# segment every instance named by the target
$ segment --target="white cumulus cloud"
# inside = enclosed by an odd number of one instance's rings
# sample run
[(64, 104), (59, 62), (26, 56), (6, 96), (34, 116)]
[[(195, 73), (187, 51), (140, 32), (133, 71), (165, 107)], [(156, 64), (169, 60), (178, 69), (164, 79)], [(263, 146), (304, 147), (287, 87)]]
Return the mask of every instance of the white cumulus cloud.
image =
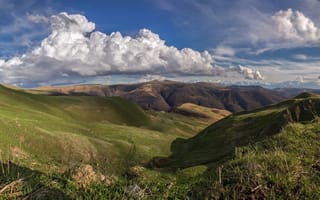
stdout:
[(262, 80), (264, 79), (260, 72), (258, 70), (254, 70), (250, 68), (240, 65), (238, 65), (238, 66), (234, 68), (234, 70), (241, 74), (243, 74), (246, 79), (253, 80)]
[[(52, 82), (59, 83), (60, 78), (64, 80), (69, 79), (97, 76), (103, 76), (113, 74), (147, 74), (160, 75), (167, 74), (190, 75), (218, 75), (227, 71), (215, 65), (212, 56), (206, 51), (201, 52), (186, 48), (180, 50), (173, 46), (167, 46), (163, 40), (158, 35), (147, 29), (141, 29), (135, 37), (125, 36), (118, 32), (114, 32), (109, 35), (95, 30), (95, 24), (87, 20), (84, 15), (63, 13), (51, 16), (48, 21), (51, 26), (51, 33), (43, 40), (39, 46), (19, 57), (15, 57), (8, 60), (0, 62), (0, 81), (16, 84), (22, 83), (27, 84), (43, 84)], [(33, 15), (29, 15), (29, 20), (41, 23), (47, 22), (47, 18), (42, 16)], [(257, 74), (253, 75), (248, 75), (240, 70), (239, 73), (250, 79), (260, 78)], [(231, 50), (225, 48), (224, 52), (228, 54), (232, 54)]]
[[(244, 29), (240, 29), (238, 37), (233, 36), (237, 33), (231, 32), (233, 33), (228, 39), (231, 46), (234, 45), (240, 44), (244, 45), (251, 44), (251, 51), (260, 54), (272, 50), (283, 49), (287, 49), (299, 47), (312, 47), (320, 45), (320, 26), (318, 18), (317, 18), (304, 10), (305, 13), (295, 9), (289, 8), (285, 10), (281, 10), (271, 13), (267, 13), (257, 10), (257, 12), (253, 14), (246, 14), (240, 16), (245, 23)], [(234, 48), (238, 51), (240, 50)]]
[(278, 11), (272, 18), (274, 20), (276, 27), (278, 35), (280, 38), (291, 41), (312, 42), (319, 42), (320, 38), (320, 30), (312, 20), (304, 15), (302, 12), (296, 11), (293, 10), (289, 8), (289, 9), (284, 11), (282, 10)]

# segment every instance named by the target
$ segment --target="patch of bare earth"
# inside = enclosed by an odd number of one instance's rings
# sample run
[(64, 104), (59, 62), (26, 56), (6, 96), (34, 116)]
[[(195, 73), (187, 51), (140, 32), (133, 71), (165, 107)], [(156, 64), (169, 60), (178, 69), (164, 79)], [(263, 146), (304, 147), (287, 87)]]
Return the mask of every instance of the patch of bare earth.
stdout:
[(102, 174), (98, 172), (96, 172), (92, 166), (87, 164), (82, 164), (82, 165), (75, 167), (74, 168), (70, 170), (70, 177), (72, 181), (76, 186), (80, 188), (84, 188), (88, 186), (89, 185), (96, 183), (101, 183), (107, 186), (110, 186), (114, 182), (112, 178), (108, 176)]

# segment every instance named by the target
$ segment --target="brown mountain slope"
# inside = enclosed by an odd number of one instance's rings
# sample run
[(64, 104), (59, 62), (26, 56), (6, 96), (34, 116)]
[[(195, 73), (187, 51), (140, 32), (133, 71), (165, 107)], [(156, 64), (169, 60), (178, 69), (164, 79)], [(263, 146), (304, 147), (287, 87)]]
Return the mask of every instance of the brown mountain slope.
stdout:
[(112, 96), (120, 96), (130, 100), (136, 103), (145, 109), (149, 109), (161, 111), (169, 111), (185, 103), (191, 103), (202, 106), (227, 110), (234, 112), (253, 110), (254, 109), (282, 101), (288, 99), (288, 97), (282, 93), (256, 86), (234, 86), (226, 87), (211, 83), (185, 83), (169, 81), (151, 81), (153, 82), (144, 83), (121, 85), (113, 85), (109, 86), (103, 85), (81, 85), (57, 87), (44, 87), (38, 88), (35, 90), (47, 91), (52, 95), (85, 95)]
[(211, 123), (215, 122), (231, 114), (229, 111), (225, 110), (218, 109), (214, 108), (210, 108), (190, 103), (184, 103), (173, 110), (174, 112), (179, 113), (183, 115), (190, 116), (198, 117), (199, 118), (207, 119), (208, 122)]

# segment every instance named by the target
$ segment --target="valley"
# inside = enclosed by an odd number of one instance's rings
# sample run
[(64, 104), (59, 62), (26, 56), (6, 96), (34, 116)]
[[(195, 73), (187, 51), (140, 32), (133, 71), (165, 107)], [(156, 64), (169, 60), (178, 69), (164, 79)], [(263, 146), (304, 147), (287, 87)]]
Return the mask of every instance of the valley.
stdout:
[[(0, 86), (0, 198), (43, 199), (49, 198), (66, 199), (155, 199), (189, 198), (194, 199), (229, 199), (277, 197), (290, 200), (295, 197), (318, 198), (319, 172), (318, 164), (320, 157), (320, 139), (318, 118), (320, 114), (320, 98), (317, 94), (303, 93), (293, 98), (279, 102), (282, 97), (264, 98), (264, 92), (269, 90), (256, 87), (239, 87), (235, 93), (228, 91), (230, 98), (239, 97), (232, 108), (247, 108), (239, 112), (213, 107), (206, 107), (201, 99), (209, 98), (206, 92), (203, 97), (192, 97), (198, 101), (177, 97), (168, 110), (147, 108), (139, 105), (147, 101), (151, 106), (154, 102), (149, 96), (159, 99), (160, 92), (154, 92), (154, 83), (160, 88), (161, 83), (153, 82), (132, 87), (125, 95), (114, 96), (119, 91), (112, 94), (99, 93), (103, 88), (122, 87), (129, 88), (129, 86), (70, 86), (63, 88), (24, 89), (7, 86)], [(178, 83), (172, 83), (176, 95), (184, 93), (187, 87), (194, 87), (193, 84), (176, 88)], [(217, 91), (226, 90), (214, 86), (206, 91)], [(224, 98), (213, 105), (224, 105)], [(129, 94), (136, 97), (130, 102)], [(170, 98), (165, 100), (167, 106)], [(247, 99), (242, 99), (243, 94)], [(252, 105), (246, 105), (253, 101)]]
[[(130, 148), (135, 147), (135, 155), (130, 155), (132, 162), (138, 162), (146, 161), (155, 155), (167, 155), (169, 151), (169, 144), (176, 136), (188, 137), (206, 126), (208, 121), (195, 119), (191, 120), (187, 117), (172, 113), (145, 112), (133, 103), (117, 97), (101, 97), (77, 96), (70, 97), (37, 95), (0, 86), (1, 106), (0, 116), (1, 122), (1, 151), (3, 159), (8, 156), (18, 160), (23, 163), (31, 163), (34, 169), (47, 171), (49, 166), (53, 170), (62, 170), (79, 163), (93, 163), (107, 169), (112, 172), (120, 168), (116, 165), (122, 162), (124, 156), (130, 153)], [(21, 155), (15, 155), (14, 149), (18, 149)]]

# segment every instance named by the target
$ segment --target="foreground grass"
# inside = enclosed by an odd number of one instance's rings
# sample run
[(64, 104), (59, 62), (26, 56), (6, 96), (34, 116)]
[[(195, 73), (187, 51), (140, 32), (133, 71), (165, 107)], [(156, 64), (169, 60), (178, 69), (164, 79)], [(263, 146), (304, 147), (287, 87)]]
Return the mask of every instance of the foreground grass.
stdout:
[[(25, 167), (18, 170), (10, 169), (11, 174), (7, 176), (7, 164), (2, 165), (4, 169), (0, 176), (0, 185), (17, 180), (27, 174), (22, 185), (15, 190), (22, 192), (24, 196), (34, 195), (46, 188), (46, 192), (54, 197), (77, 199), (191, 199), (320, 199), (320, 128), (319, 119), (312, 123), (306, 124), (291, 124), (284, 128), (280, 133), (255, 144), (236, 148), (234, 158), (219, 164), (212, 163), (207, 165), (201, 165), (176, 171), (150, 170), (138, 166), (135, 170), (130, 169), (121, 175), (117, 176), (109, 186), (102, 183), (94, 183), (82, 189), (77, 187), (67, 174), (44, 174), (28, 170), (25, 174)], [(8, 198), (10, 193), (6, 192), (1, 198)]]

